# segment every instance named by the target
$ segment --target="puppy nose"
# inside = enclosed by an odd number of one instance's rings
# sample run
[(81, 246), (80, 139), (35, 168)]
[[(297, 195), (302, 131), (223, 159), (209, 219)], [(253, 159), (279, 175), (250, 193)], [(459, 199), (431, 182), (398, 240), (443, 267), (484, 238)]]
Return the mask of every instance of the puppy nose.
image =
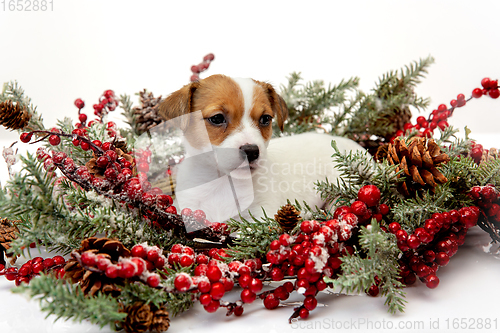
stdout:
[(240, 154), (242, 158), (247, 157), (249, 163), (250, 163), (256, 160), (259, 156), (259, 149), (257, 145), (253, 144), (245, 144), (240, 147)]

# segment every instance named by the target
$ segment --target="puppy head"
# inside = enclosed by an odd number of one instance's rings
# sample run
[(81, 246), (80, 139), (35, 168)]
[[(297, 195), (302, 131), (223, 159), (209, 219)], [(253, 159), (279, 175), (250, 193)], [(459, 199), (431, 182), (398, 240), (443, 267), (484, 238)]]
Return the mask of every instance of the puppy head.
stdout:
[[(251, 169), (255, 168), (259, 159), (265, 156), (266, 147), (272, 135), (272, 122), (276, 121), (279, 127), (283, 130), (283, 124), (288, 115), (288, 110), (284, 101), (275, 91), (270, 84), (249, 79), (238, 79), (220, 75), (214, 75), (200, 81), (191, 83), (168, 96), (160, 105), (159, 112), (162, 117), (167, 120), (201, 111), (200, 117), (182, 117), (183, 121), (179, 125), (182, 129), (187, 140), (192, 147), (200, 149), (206, 144), (200, 134), (206, 131), (209, 142), (214, 148), (223, 149), (228, 148), (226, 158), (233, 165), (240, 165), (246, 158)], [(234, 153), (229, 153), (230, 149)]]

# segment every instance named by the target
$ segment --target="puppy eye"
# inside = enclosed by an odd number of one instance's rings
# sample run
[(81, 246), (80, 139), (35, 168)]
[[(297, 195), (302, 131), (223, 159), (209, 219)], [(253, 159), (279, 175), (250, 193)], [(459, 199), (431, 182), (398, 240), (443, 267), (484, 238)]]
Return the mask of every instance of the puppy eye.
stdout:
[(226, 123), (226, 119), (223, 114), (217, 114), (208, 118), (207, 119), (211, 124), (216, 126), (220, 126)]
[(270, 122), (271, 124), (273, 118), (269, 115), (264, 115), (260, 118), (259, 122), (261, 126), (266, 126), (270, 125)]

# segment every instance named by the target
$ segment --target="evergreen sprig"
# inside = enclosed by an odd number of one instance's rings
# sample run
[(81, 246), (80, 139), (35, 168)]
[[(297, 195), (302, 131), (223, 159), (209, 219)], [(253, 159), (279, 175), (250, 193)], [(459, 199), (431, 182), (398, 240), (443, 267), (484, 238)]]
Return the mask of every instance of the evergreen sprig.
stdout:
[(48, 312), (47, 316), (51, 315), (55, 315), (57, 320), (61, 318), (66, 320), (71, 319), (77, 322), (88, 320), (93, 324), (98, 324), (101, 328), (110, 324), (113, 330), (115, 323), (124, 320), (127, 314), (119, 311), (120, 306), (116, 298), (99, 293), (93, 297), (86, 297), (80, 289), (79, 285), (74, 285), (63, 279), (58, 279), (51, 275), (42, 275), (31, 280), (28, 286), (24, 284), (16, 288), (12, 288), (14, 293), (27, 293), (31, 298), (35, 298), (39, 300), (42, 311)]
[(232, 219), (227, 223), (230, 232), (238, 232), (238, 237), (234, 240), (234, 244), (229, 246), (229, 250), (225, 252), (230, 255), (230, 260), (235, 260), (255, 258), (263, 258), (268, 250), (269, 244), (281, 234), (279, 225), (274, 219), (270, 218), (266, 215), (260, 220), (251, 215), (252, 222), (242, 217), (238, 220)]
[(356, 199), (359, 189), (363, 186), (369, 184), (376, 185), (381, 191), (383, 197), (390, 203), (396, 201), (399, 196), (396, 191), (396, 184), (401, 180), (397, 178), (402, 171), (396, 172), (396, 166), (391, 166), (387, 162), (381, 163), (375, 163), (371, 155), (365, 151), (358, 151), (346, 153), (340, 151), (333, 140), (332, 145), (334, 152), (332, 157), (340, 173), (339, 179), (337, 179), (336, 184), (332, 183), (327, 179), (316, 183), (316, 188), (320, 193), (323, 200), (337, 204), (348, 204), (351, 200)]
[[(298, 133), (307, 132), (319, 128), (317, 121), (324, 117), (326, 111), (329, 111), (342, 105), (346, 100), (346, 94), (357, 89), (359, 82), (359, 78), (354, 77), (347, 80), (343, 80), (338, 84), (325, 86), (324, 82), (320, 80), (305, 83), (305, 84), (300, 83), (302, 79), (301, 74), (293, 71), (288, 78), (288, 84), (281, 86), (280, 94), (287, 104), (289, 111), (289, 118), (284, 127), (284, 134)], [(278, 136), (281, 135), (279, 128), (275, 125), (274, 130), (274, 134)]]
[(379, 290), (382, 296), (386, 296), (385, 304), (388, 306), (391, 313), (400, 312), (404, 312), (405, 294), (402, 289), (403, 285), (399, 280), (399, 266), (397, 261), (400, 251), (397, 246), (395, 236), (389, 233), (383, 232), (374, 218), (368, 227), (361, 226), (360, 230), (359, 241), (361, 248), (352, 255), (347, 255), (342, 257), (342, 273), (338, 278), (334, 279), (325, 278), (325, 282), (329, 282), (333, 283), (335, 287), (339, 287), (341, 291), (361, 293), (366, 292), (372, 285), (376, 284), (376, 277), (380, 280)]

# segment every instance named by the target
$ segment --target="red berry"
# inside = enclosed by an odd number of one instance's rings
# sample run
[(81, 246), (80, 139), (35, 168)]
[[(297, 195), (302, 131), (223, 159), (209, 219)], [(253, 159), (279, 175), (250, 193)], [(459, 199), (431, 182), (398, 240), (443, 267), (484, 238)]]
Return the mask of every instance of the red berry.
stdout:
[(397, 230), (395, 234), (398, 241), (406, 241), (408, 237), (408, 235), (406, 231), (402, 229), (398, 230)]
[(204, 211), (202, 210), (195, 210), (192, 215), (194, 219), (201, 223), (206, 219), (206, 215)]
[(432, 275), (427, 276), (426, 281), (427, 279), (426, 286), (431, 289), (432, 289), (436, 288), (439, 284), (439, 278), (434, 274), (430, 274)]
[(358, 200), (363, 201), (369, 207), (376, 206), (378, 203), (381, 197), (381, 193), (379, 189), (374, 185), (366, 185), (361, 188), (358, 192)]
[(303, 319), (304, 319), (308, 318), (309, 314), (309, 310), (308, 310), (305, 308), (301, 308), (299, 311), (299, 317)]
[(390, 209), (388, 205), (384, 204), (380, 204), (378, 208), (379, 209), (379, 213), (383, 215), (387, 215), (389, 213)]
[(203, 59), (203, 61), (209, 62), (214, 60), (215, 57), (213, 53), (210, 53), (206, 55)]
[(241, 306), (236, 306), (233, 311), (234, 315), (239, 317), (240, 316), (243, 314), (244, 308)]
[(482, 93), (482, 89), (478, 88), (475, 88), (472, 92), (472, 97), (476, 98), (480, 98), (483, 94)]
[(196, 74), (200, 73), (201, 71), (202, 70), (198, 67), (200, 66), (194, 65), (191, 67), (191, 71)]
[(281, 269), (276, 267), (272, 269), (270, 273), (270, 278), (274, 281), (279, 281), (283, 279), (284, 277), (284, 275)]
[(82, 109), (85, 105), (84, 101), (82, 99), (78, 98), (79, 99), (76, 99), (74, 103), (75, 105), (78, 109)]
[(222, 272), (220, 271), (219, 267), (215, 266), (211, 266), (209, 267), (208, 267), (206, 275), (211, 282), (216, 282), (220, 280), (222, 276)]
[(438, 252), (435, 256), (435, 261), (438, 265), (442, 266), (446, 266), (449, 262), (450, 258), (448, 254), (444, 252)]
[(118, 275), (123, 278), (131, 278), (135, 275), (136, 269), (134, 265), (131, 262), (125, 261), (121, 263), (121, 266), (118, 273), (120, 273)]
[(21, 142), (26, 143), (28, 143), (31, 139), (33, 134), (31, 133), (22, 133), (20, 137)]
[(217, 283), (213, 283), (211, 287), (210, 294), (213, 300), (219, 300), (224, 296), (225, 290), (224, 284), (220, 282), (215, 282)]
[(489, 96), (494, 99), (497, 99), (500, 95), (500, 91), (497, 87), (496, 89), (491, 89), (489, 92)]
[(218, 300), (212, 300), (209, 304), (204, 306), (204, 308), (207, 312), (211, 313), (216, 312), (217, 309), (219, 308), (220, 304)]
[(419, 247), (421, 243), (420, 239), (415, 235), (413, 234), (411, 235), (409, 235), (407, 241), (408, 246), (412, 249), (415, 249)]
[(212, 301), (212, 297), (207, 293), (203, 293), (205, 294), (200, 295), (199, 300), (201, 305), (206, 306)]
[(470, 209), (473, 207), (463, 207), (458, 211), (460, 215), (460, 223), (462, 223), (465, 227), (470, 228), (476, 225), (479, 216), (475, 213), (473, 209)]
[(444, 104), (440, 104), (437, 109), (439, 113), (440, 112), (443, 112), (447, 110), (447, 106)]
[(241, 293), (240, 295), (241, 299), (242, 302), (247, 303), (252, 303), (256, 298), (256, 294), (250, 290), (248, 289), (244, 289)]
[(399, 230), (401, 229), (401, 227), (399, 223), (397, 222), (393, 222), (388, 225), (388, 227), (389, 231), (394, 234), (395, 233)]
[(49, 143), (54, 146), (59, 145), (61, 141), (60, 137), (54, 134), (49, 137)]
[(261, 280), (257, 278), (253, 278), (250, 283), (249, 288), (252, 292), (256, 293), (261, 291), (263, 286), (263, 284)]
[(190, 276), (185, 273), (179, 273), (174, 280), (174, 285), (176, 289), (182, 292), (188, 291), (192, 284), (192, 280)]
[(91, 146), (89, 145), (91, 144), (85, 141), (81, 141), (83, 142), (80, 142), (80, 148), (81, 146), (82, 150), (87, 151), (89, 150)]
[(158, 259), (159, 255), (159, 253), (158, 249), (152, 248), (154, 249), (150, 249), (147, 253), (147, 259), (152, 262), (154, 262)]
[(279, 306), (280, 302), (280, 300), (276, 297), (274, 293), (272, 293), (267, 295), (263, 302), (265, 307), (270, 310), (275, 309)]
[(482, 84), (483, 88), (487, 89), (490, 88), (490, 79), (488, 78), (483, 78), (481, 81), (481, 86)]
[(179, 262), (182, 267), (187, 267), (191, 266), (194, 262), (194, 261), (193, 257), (186, 255), (185, 255), (181, 257)]
[(374, 284), (367, 290), (367, 294), (373, 297), (374, 297), (378, 296), (379, 292), (379, 287), (375, 284)]
[(349, 206), (341, 206), (337, 208), (334, 213), (334, 219), (338, 219), (342, 216), (348, 213), (351, 213), (351, 210)]
[(356, 201), (352, 203), (350, 207), (353, 214), (357, 215), (358, 216), (364, 216), (368, 211), (368, 209), (366, 205), (363, 201)]
[(113, 279), (118, 277), (119, 273), (118, 269), (116, 265), (109, 265), (106, 269), (105, 274), (107, 277)]
[(103, 94), (104, 97), (109, 99), (110, 98), (114, 97), (115, 95), (114, 91), (112, 90), (106, 90)]
[(151, 274), (147, 279), (147, 283), (150, 287), (154, 288), (158, 287), (160, 283), (160, 279), (159, 275), (155, 274)]
[(202, 293), (209, 293), (211, 289), (211, 285), (210, 282), (203, 280), (198, 283), (198, 290)]

